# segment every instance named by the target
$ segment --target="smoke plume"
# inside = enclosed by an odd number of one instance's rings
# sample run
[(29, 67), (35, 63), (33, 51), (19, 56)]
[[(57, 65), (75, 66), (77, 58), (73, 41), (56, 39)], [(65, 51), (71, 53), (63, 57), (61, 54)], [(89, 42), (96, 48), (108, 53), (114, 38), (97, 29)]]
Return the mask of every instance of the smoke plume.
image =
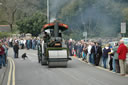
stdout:
[[(90, 1), (91, 5), (90, 3), (90, 6), (84, 6), (88, 4), (87, 3), (83, 4), (78, 6), (77, 10), (75, 12), (75, 16), (69, 17), (71, 18), (63, 17), (66, 19), (62, 22), (68, 23), (66, 24), (69, 24), (70, 28), (76, 29), (80, 31), (80, 32), (87, 31), (89, 36), (95, 37), (98, 36), (102, 36), (111, 37), (115, 36), (119, 33), (120, 29), (120, 25), (121, 17), (122, 16), (120, 11), (121, 9), (119, 4), (114, 0), (86, 0), (85, 1), (85, 2), (88, 1), (88, 2)], [(63, 7), (64, 7), (72, 1), (74, 0), (68, 1), (70, 0), (50, 0), (53, 2), (50, 2), (50, 14), (51, 18), (55, 18), (60, 14), (61, 14), (60, 12), (62, 8)], [(80, 1), (81, 1), (83, 0), (77, 0), (76, 1), (76, 3)], [(70, 13), (72, 14), (69, 10), (69, 15)], [(93, 2), (92, 4), (91, 2)]]

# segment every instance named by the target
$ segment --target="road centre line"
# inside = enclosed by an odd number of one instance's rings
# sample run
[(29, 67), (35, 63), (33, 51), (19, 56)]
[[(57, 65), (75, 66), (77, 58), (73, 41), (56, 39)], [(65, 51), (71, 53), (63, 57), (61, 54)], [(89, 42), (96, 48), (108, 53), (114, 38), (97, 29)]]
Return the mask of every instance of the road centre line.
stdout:
[(13, 76), (12, 81), (12, 85), (15, 85), (15, 64), (13, 59), (11, 58), (13, 65)]
[(10, 85), (11, 78), (12, 68), (12, 63), (10, 59), (11, 58), (8, 58), (10, 65), (10, 67), (9, 72), (7, 85)]
[[(15, 64), (12, 58), (8, 57), (8, 59), (10, 63), (10, 68), (9, 72), (7, 85), (15, 85)], [(12, 80), (12, 84), (10, 83), (11, 81)], [(13, 67), (13, 68), (12, 69), (12, 67)], [(11, 78), (12, 78), (13, 79), (11, 79)]]

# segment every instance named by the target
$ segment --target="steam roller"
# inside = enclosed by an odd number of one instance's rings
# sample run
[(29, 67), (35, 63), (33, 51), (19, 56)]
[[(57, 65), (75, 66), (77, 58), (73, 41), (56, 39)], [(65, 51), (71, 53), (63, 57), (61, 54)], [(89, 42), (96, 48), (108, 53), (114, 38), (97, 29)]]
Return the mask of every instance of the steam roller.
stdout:
[(68, 25), (61, 23), (60, 22), (56, 20), (57, 21), (55, 21), (52, 23), (47, 24), (43, 26), (42, 30), (43, 40), (38, 46), (38, 62), (42, 64), (40, 65), (48, 65), (48, 67), (67, 67), (67, 62), (72, 59), (69, 56), (69, 52), (67, 47), (66, 46), (64, 40), (63, 42), (62, 34), (64, 31), (68, 29)]

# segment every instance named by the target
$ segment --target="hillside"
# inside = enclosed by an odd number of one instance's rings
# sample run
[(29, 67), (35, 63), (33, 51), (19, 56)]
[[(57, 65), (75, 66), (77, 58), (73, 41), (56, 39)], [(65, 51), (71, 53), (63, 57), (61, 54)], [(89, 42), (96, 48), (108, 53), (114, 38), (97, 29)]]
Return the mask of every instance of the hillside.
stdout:
[[(123, 21), (128, 21), (128, 8), (127, 3), (128, 5), (128, 0), (50, 0), (50, 19), (56, 18), (61, 21), (69, 25), (70, 29), (69, 31), (65, 33), (68, 36), (76, 38), (81, 37), (82, 39), (82, 32), (87, 30), (89, 38), (90, 37), (108, 37), (117, 36), (120, 32), (120, 23)], [(42, 12), (43, 15), (46, 15), (46, 9), (47, 7), (46, 0), (0, 0), (1, 4), (2, 2), (0, 9), (0, 24), (9, 24), (12, 30), (13, 28), (13, 24), (14, 24), (21, 19), (24, 19), (24, 17), (32, 17), (30, 16), (37, 12)]]

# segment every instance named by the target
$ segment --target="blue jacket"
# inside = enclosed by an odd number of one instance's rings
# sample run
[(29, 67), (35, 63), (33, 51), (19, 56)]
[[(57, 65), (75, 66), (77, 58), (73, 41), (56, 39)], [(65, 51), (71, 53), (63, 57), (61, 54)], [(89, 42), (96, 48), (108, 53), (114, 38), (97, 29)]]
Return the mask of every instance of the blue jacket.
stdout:
[(110, 48), (106, 49), (105, 47), (103, 50), (103, 56), (104, 58), (108, 58), (108, 53), (111, 52)]

